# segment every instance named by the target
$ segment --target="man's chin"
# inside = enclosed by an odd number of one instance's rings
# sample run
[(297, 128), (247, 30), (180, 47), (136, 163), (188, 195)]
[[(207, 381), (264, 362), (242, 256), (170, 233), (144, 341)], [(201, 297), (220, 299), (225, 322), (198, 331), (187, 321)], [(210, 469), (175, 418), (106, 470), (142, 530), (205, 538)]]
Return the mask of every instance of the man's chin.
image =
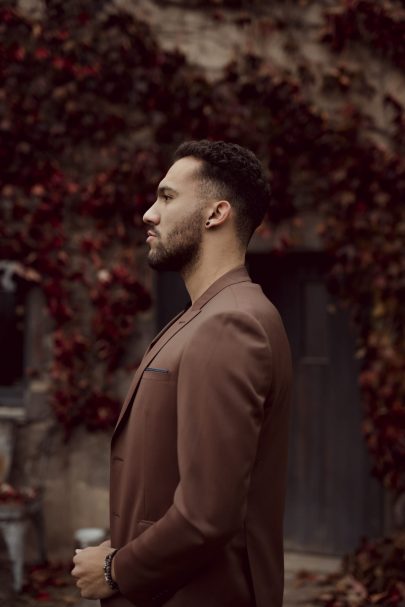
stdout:
[(162, 247), (151, 248), (148, 255), (148, 264), (153, 269), (160, 272), (177, 272), (182, 273), (185, 269), (190, 267), (197, 260), (199, 252), (198, 244), (192, 243), (192, 245), (187, 247), (179, 248), (175, 251), (169, 251)]
[(149, 266), (153, 269), (157, 271), (163, 272), (166, 271), (176, 271), (176, 269), (174, 269), (170, 263), (165, 260), (157, 258), (151, 254), (153, 252), (150, 252), (147, 259), (148, 263)]

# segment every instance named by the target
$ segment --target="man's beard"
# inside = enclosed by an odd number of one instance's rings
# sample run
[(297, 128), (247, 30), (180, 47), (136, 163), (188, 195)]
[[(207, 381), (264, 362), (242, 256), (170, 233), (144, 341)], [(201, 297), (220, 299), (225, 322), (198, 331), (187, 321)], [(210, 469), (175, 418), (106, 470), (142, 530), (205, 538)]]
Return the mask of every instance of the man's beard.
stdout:
[[(199, 259), (202, 239), (202, 212), (199, 210), (190, 217), (184, 220), (167, 235), (167, 244), (165, 245), (158, 241), (153, 249), (150, 250), (148, 257), (148, 262), (151, 267), (159, 271), (168, 271), (185, 272), (195, 265)], [(155, 237), (159, 240), (159, 235)]]

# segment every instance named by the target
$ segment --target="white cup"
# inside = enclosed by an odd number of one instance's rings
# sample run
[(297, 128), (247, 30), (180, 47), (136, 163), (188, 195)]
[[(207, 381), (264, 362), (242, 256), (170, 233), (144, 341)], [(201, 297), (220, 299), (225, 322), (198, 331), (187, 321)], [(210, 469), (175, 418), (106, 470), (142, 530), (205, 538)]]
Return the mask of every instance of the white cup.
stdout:
[(89, 527), (87, 528), (80, 528), (75, 531), (74, 536), (75, 544), (76, 548), (85, 548), (91, 546), (96, 546), (103, 542), (106, 538), (106, 533), (105, 529), (99, 528), (93, 528)]

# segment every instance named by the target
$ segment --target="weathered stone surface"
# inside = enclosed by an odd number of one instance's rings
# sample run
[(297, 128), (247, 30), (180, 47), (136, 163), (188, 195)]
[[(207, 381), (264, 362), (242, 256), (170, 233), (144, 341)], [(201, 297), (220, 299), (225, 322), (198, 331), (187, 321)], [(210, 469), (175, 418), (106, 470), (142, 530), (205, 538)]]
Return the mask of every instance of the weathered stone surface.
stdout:
[(4, 420), (0, 419), (0, 483), (7, 481), (11, 466), (14, 444), (14, 423), (9, 420)]
[(11, 569), (11, 565), (4, 540), (0, 531), (0, 607), (11, 607), (14, 595), (13, 587), (12, 585), (13, 581)]

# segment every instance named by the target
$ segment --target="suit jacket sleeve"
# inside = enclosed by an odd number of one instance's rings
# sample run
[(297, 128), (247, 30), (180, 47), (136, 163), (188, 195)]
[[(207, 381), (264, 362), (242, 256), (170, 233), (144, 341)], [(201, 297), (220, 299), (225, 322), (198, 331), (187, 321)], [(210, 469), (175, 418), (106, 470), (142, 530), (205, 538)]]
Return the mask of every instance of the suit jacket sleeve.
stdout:
[(180, 364), (178, 380), (178, 457), (180, 480), (174, 495), (173, 503), (164, 516), (138, 537), (119, 550), (115, 557), (115, 571), (121, 593), (133, 602), (158, 595), (168, 589), (176, 589), (240, 528), (244, 518), (250, 474), (255, 458), (263, 414), (263, 406), (271, 386), (271, 349), (267, 335), (256, 319), (244, 312), (237, 311), (214, 315), (202, 323), (184, 350)]

